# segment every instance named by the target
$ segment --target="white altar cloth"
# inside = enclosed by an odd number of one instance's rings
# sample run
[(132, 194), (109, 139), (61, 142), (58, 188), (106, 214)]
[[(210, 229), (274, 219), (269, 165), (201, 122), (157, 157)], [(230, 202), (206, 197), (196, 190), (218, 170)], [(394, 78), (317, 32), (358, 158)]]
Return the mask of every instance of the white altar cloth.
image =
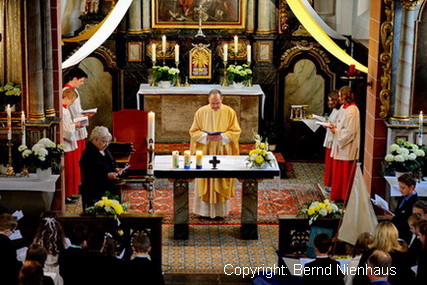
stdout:
[(0, 176), (0, 191), (30, 191), (51, 192), (55, 192), (55, 185), (57, 178), (58, 180), (59, 175), (52, 175), (48, 180), (42, 181), (38, 180), (36, 174), (30, 174), (30, 177), (10, 177)]
[(265, 95), (260, 86), (261, 85), (254, 85), (251, 87), (244, 87), (240, 89), (237, 89), (232, 86), (224, 87), (219, 85), (207, 84), (194, 84), (188, 87), (172, 87), (168, 88), (154, 87), (148, 85), (150, 84), (140, 84), (140, 88), (138, 92), (136, 97), (137, 101), (137, 109), (140, 110), (140, 97), (144, 95), (183, 95), (181, 94), (190, 95), (208, 95), (211, 90), (216, 89), (220, 90), (224, 96), (228, 95), (247, 96), (261, 96), (261, 118), (263, 118), (264, 113), (264, 109)]

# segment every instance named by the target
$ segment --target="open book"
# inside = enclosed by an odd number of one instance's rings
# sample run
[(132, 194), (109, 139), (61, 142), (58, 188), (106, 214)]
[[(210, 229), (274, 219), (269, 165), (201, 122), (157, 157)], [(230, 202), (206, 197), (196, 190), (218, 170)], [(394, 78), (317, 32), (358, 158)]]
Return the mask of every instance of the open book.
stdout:
[(73, 118), (75, 119), (72, 121), (76, 122), (80, 122), (80, 126), (83, 127), (88, 126), (89, 124), (89, 122), (88, 117), (81, 117), (77, 118)]
[(316, 121), (316, 124), (319, 125), (329, 128), (331, 127), (331, 123), (327, 122)]
[(389, 205), (388, 202), (383, 199), (383, 198), (376, 194), (375, 195), (375, 199), (370, 198), (373, 204), (386, 212), (391, 215), (394, 216), (394, 212), (393, 214), (389, 209)]
[(313, 118), (321, 122), (326, 122), (326, 120), (327, 122), (326, 117), (313, 114), (313, 116), (312, 114)]
[(82, 114), (91, 113), (97, 113), (97, 108), (91, 108), (93, 109), (84, 110), (81, 112)]
[(209, 135), (220, 135), (222, 133), (224, 133), (220, 131), (214, 132), (209, 132), (205, 130), (200, 130), (203, 132), (207, 133)]

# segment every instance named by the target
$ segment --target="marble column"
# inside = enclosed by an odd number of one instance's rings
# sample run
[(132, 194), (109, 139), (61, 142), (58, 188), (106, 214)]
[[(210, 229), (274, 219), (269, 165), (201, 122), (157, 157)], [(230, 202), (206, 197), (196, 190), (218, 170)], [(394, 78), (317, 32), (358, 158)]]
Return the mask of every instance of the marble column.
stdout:
[(411, 89), (413, 60), (414, 44), (415, 7), (422, 1), (416, 0), (402, 0), (403, 7), (402, 16), (402, 24), (401, 35), (399, 45), (399, 54), (397, 72), (396, 94), (395, 107), (393, 119), (398, 120), (407, 119), (410, 117)]
[(248, 0), (247, 3), (246, 30), (247, 33), (254, 33), (255, 31), (255, 0)]
[(32, 1), (27, 1), (27, 26), (28, 42), (30, 43), (28, 46), (28, 85), (29, 119), (34, 121), (39, 120), (44, 120), (45, 118), (44, 112), (43, 79), (43, 64), (42, 60), (43, 58), (42, 41), (43, 35), (42, 35), (41, 12), (41, 0), (36, 0)]
[(54, 101), (53, 94), (53, 73), (52, 50), (52, 37), (51, 12), (51, 8), (50, 1), (42, 1), (43, 27), (43, 76), (44, 102), (44, 106), (46, 117), (55, 117)]
[(142, 31), (141, 27), (142, 15), (142, 5), (141, 0), (133, 0), (131, 6), (130, 5), (128, 16), (129, 16), (128, 29), (128, 33), (141, 33)]
[(271, 0), (259, 0), (258, 3), (258, 16), (257, 23), (258, 21), (257, 32), (259, 34), (263, 34), (270, 33), (270, 26), (271, 4)]
[(145, 32), (146, 33), (151, 31), (151, 23), (150, 21), (151, 17), (150, 0), (141, 0), (143, 1), (142, 4), (143, 5), (142, 10), (142, 26), (143, 32)]

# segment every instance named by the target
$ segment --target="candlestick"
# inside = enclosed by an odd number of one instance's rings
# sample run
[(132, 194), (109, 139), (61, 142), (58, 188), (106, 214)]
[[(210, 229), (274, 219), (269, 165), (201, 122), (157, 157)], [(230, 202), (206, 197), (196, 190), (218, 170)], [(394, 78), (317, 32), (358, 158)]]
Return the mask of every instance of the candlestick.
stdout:
[(155, 134), (155, 113), (153, 112), (149, 112), (148, 115), (148, 124), (147, 141), (148, 151), (147, 170), (147, 174), (149, 175), (153, 175), (154, 171), (153, 167), (154, 163), (154, 154)]
[(190, 150), (186, 150), (185, 152), (184, 150), (184, 169), (190, 169), (190, 165), (191, 161), (190, 162), (191, 157), (191, 153)]
[(417, 145), (423, 145), (423, 113), (424, 112), (420, 111), (419, 118), (419, 129), (417, 139)]
[[(250, 78), (245, 82), (245, 86), (247, 87), (251, 87), (253, 86), (252, 81), (252, 77)], [(247, 64), (250, 69), (251, 62), (248, 61)]]
[(204, 151), (199, 150), (197, 151), (196, 152), (196, 169), (202, 169), (203, 152)]
[(22, 111), (21, 118), (21, 124), (22, 140), (22, 145), (26, 145), (26, 126), (25, 115), (24, 111)]
[(175, 46), (175, 62), (179, 62), (180, 47), (177, 43)]
[(223, 61), (226, 62), (228, 61), (228, 44), (224, 44), (223, 47)]
[(179, 168), (179, 151), (172, 151), (172, 168), (176, 169)]
[(157, 86), (157, 82), (155, 77), (154, 74), (154, 68), (156, 65), (156, 61), (152, 61), (153, 69), (153, 76), (152, 80), (150, 84), (150, 86)]
[(10, 139), (8, 143), (7, 142), (8, 150), (8, 164), (6, 173), (6, 177), (15, 176), (14, 167), (13, 169), (12, 162), (12, 147), (13, 145)]
[(223, 61), (224, 67), (223, 77), (222, 81), (220, 85), (225, 87), (229, 86), (227, 76), (227, 61)]
[(251, 61), (251, 45), (247, 45), (247, 62), (250, 63)]
[(180, 63), (179, 61), (175, 61), (176, 67), (178, 70), (178, 72), (175, 78), (175, 81), (173, 86), (177, 87), (181, 87), (182, 86), (181, 83), (181, 79), (179, 73), (179, 63)]
[(12, 132), (11, 115), (11, 111), (10, 104), (8, 104), (6, 108), (7, 114), (7, 139), (10, 141), (12, 138)]

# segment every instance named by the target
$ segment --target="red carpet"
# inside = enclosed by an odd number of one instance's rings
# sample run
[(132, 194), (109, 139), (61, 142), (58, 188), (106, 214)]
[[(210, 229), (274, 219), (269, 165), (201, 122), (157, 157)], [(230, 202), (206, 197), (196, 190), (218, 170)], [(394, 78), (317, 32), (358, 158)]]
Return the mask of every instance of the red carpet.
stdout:
[[(271, 180), (267, 182), (260, 183), (258, 201), (258, 224), (278, 224), (277, 215), (297, 214), (300, 208), (304, 203), (323, 198), (320, 188), (316, 184), (286, 185), (278, 185), (276, 181)], [(169, 182), (158, 186), (166, 189), (156, 189), (155, 193), (154, 208), (155, 212), (164, 214), (164, 224), (173, 224), (173, 211), (172, 186)], [(213, 220), (200, 218), (190, 213), (190, 223), (194, 225), (213, 224), (231, 225), (240, 224), (241, 204), (241, 196), (240, 183), (236, 190), (236, 197), (232, 198), (230, 213), (225, 219), (219, 220)], [(134, 213), (142, 213), (147, 211), (148, 207), (148, 194), (146, 190), (140, 190), (134, 188), (140, 186), (135, 184), (134, 187), (130, 188), (124, 190), (123, 202), (130, 202), (130, 207), (129, 212)], [(190, 190), (190, 212), (192, 212), (193, 204), (194, 191)]]

